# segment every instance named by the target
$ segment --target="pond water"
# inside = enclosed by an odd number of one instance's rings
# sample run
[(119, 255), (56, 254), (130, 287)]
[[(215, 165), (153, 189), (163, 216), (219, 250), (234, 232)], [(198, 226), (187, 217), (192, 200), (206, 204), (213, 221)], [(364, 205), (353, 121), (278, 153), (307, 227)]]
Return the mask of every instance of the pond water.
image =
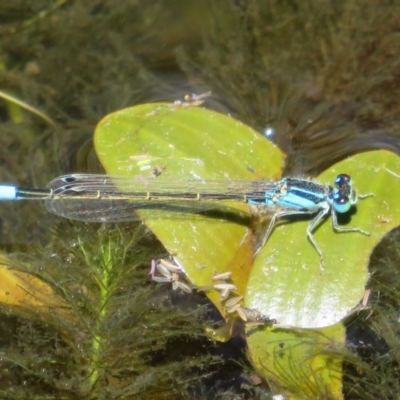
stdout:
[[(54, 125), (0, 96), (0, 181), (41, 188), (54, 177), (68, 172), (103, 172), (94, 150), (92, 140), (95, 125), (108, 113), (145, 102), (182, 100), (185, 94), (213, 92), (203, 106), (235, 117), (277, 144), (286, 155), (284, 174), (316, 175), (338, 161), (359, 152), (374, 149), (400, 150), (398, 86), (399, 63), (398, 16), (400, 4), (396, 1), (365, 5), (364, 1), (297, 1), (287, 2), (180, 0), (139, 1), (83, 0), (43, 0), (32, 2), (17, 1), (0, 3), (0, 89), (45, 113)], [(232, 394), (252, 399), (268, 392), (267, 385), (255, 385), (256, 379), (235, 362), (245, 363), (242, 335), (216, 348), (204, 333), (205, 319), (220, 323), (204, 297), (171, 294), (169, 288), (154, 288), (146, 275), (151, 259), (166, 256), (162, 247), (144, 226), (128, 224), (106, 226), (72, 223), (47, 213), (40, 202), (2, 202), (0, 212), (1, 291), (8, 294), (2, 297), (2, 344), (0, 394), (17, 398), (52, 396), (59, 398), (226, 398)], [(355, 398), (362, 398), (364, 386), (374, 399), (374, 370), (371, 380), (352, 381), (357, 372), (350, 369), (347, 386), (357, 387)], [(377, 352), (397, 349), (396, 340), (378, 342)], [(390, 370), (386, 393), (399, 389), (395, 373)], [(16, 286), (25, 288), (26, 296), (12, 292)], [(394, 294), (388, 302), (396, 308), (400, 301)], [(395, 357), (384, 364), (385, 370), (398, 361)], [(10, 267), (24, 273), (16, 279)], [(391, 332), (393, 320), (388, 317), (387, 323)], [(204, 304), (205, 311), (199, 311), (197, 305)], [(368, 362), (376, 356), (368, 354)]]

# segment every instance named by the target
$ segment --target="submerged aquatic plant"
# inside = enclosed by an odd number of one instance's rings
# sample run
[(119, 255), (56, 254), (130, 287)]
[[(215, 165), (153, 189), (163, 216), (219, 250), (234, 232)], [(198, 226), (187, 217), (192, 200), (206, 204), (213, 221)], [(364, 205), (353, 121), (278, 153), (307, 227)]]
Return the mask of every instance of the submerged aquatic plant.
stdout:
[[(199, 351), (189, 354), (184, 348), (186, 344), (207, 341), (199, 319), (201, 309), (184, 311), (172, 305), (169, 293), (161, 288), (155, 291), (147, 276), (148, 271), (144, 231), (143, 226), (125, 225), (108, 228), (71, 227), (58, 231), (59, 236), (74, 233), (76, 241), (59, 247), (43, 250), (42, 257), (31, 257), (23, 263), (18, 257), (2, 256), (2, 290), (8, 289), (8, 297), (18, 297), (19, 302), (2, 306), (2, 325), (8, 333), (4, 338), (1, 353), (3, 378), (8, 370), (8, 379), (3, 379), (0, 389), (0, 395), (5, 398), (11, 395), (34, 398), (53, 393), (56, 398), (70, 398), (75, 395), (84, 398), (102, 398), (106, 392), (106, 397), (165, 398), (172, 396), (182, 396), (212, 373), (211, 366), (221, 363), (221, 358)], [(19, 281), (11, 283), (4, 278), (17, 275)], [(20, 289), (29, 279), (29, 285)]]

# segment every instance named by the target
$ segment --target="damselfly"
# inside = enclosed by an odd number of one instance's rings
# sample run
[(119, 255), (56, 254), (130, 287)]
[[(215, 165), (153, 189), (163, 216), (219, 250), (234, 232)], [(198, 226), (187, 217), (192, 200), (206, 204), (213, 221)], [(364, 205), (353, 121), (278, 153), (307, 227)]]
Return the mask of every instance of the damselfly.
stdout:
[(275, 181), (261, 180), (255, 181), (233, 180), (214, 180), (210, 181), (194, 180), (183, 182), (167, 182), (156, 179), (147, 180), (103, 175), (73, 174), (59, 177), (50, 182), (46, 188), (26, 188), (10, 185), (0, 185), (0, 200), (44, 200), (48, 211), (66, 218), (90, 222), (119, 222), (139, 219), (134, 211), (143, 210), (164, 210), (174, 212), (199, 213), (211, 208), (223, 207), (222, 201), (231, 200), (247, 203), (260, 214), (270, 213), (272, 217), (262, 241), (260, 248), (262, 248), (274, 229), (278, 219), (298, 215), (314, 216), (307, 228), (307, 236), (323, 262), (322, 252), (314, 237), (313, 232), (321, 221), (331, 214), (333, 229), (339, 232), (358, 232), (368, 235), (368, 233), (358, 228), (338, 225), (337, 214), (348, 213), (358, 200), (350, 176), (346, 174), (339, 174), (334, 181), (334, 186), (324, 185), (308, 179), (290, 177)]

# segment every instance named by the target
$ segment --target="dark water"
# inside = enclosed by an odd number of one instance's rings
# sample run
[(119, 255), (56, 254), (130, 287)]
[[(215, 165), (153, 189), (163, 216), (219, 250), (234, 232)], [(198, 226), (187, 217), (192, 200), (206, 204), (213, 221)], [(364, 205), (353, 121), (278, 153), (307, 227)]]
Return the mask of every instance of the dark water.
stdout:
[[(94, 127), (103, 116), (122, 108), (151, 101), (180, 99), (187, 93), (214, 92), (206, 107), (228, 113), (270, 137), (287, 155), (286, 173), (315, 174), (349, 155), (372, 149), (400, 150), (399, 110), (399, 1), (385, 1), (374, 4), (360, 1), (201, 1), (66, 0), (0, 2), (0, 89), (13, 94), (53, 119), (55, 126), (0, 99), (0, 180), (40, 187), (61, 173), (102, 171), (91, 144)], [(103, 227), (71, 223), (46, 214), (41, 204), (0, 204), (0, 250), (11, 264), (40, 277), (64, 299), (75, 316), (40, 315), (34, 302), (18, 307), (2, 306), (0, 398), (33, 398), (44, 394), (50, 398), (218, 398), (258, 398), (265, 388), (252, 386), (249, 372), (237, 367), (237, 362), (245, 364), (241, 339), (216, 348), (204, 335), (201, 323), (212, 311), (196, 311), (196, 306), (205, 299), (171, 298), (169, 288), (154, 290), (146, 275), (149, 259), (163, 255), (163, 248), (143, 227), (130, 225)], [(400, 301), (393, 292), (383, 304), (366, 323), (368, 327), (349, 336), (353, 347), (371, 337), (371, 351), (361, 353), (367, 365), (350, 368), (346, 392), (349, 398), (375, 398), (374, 382), (381, 382), (380, 373), (390, 377), (390, 386), (381, 389), (382, 398), (391, 398), (397, 390), (398, 343), (393, 311)], [(379, 260), (385, 259), (385, 267), (393, 272), (393, 287), (397, 287), (396, 255), (383, 250)], [(387, 329), (384, 340), (375, 323), (382, 318)], [(397, 247), (395, 238), (384, 248)]]

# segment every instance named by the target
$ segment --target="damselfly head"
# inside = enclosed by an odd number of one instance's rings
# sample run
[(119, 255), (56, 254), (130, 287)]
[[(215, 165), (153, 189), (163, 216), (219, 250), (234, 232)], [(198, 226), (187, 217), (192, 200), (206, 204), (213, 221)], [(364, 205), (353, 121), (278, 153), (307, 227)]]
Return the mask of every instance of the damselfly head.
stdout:
[(350, 176), (346, 174), (340, 174), (335, 178), (334, 183), (336, 187), (333, 191), (332, 201), (332, 205), (337, 213), (346, 213), (357, 201), (357, 196), (355, 191), (352, 187), (352, 180)]
[(350, 176), (346, 174), (339, 174), (335, 179), (334, 181), (336, 188), (340, 190), (341, 189), (344, 187), (350, 186), (351, 188), (352, 181)]

